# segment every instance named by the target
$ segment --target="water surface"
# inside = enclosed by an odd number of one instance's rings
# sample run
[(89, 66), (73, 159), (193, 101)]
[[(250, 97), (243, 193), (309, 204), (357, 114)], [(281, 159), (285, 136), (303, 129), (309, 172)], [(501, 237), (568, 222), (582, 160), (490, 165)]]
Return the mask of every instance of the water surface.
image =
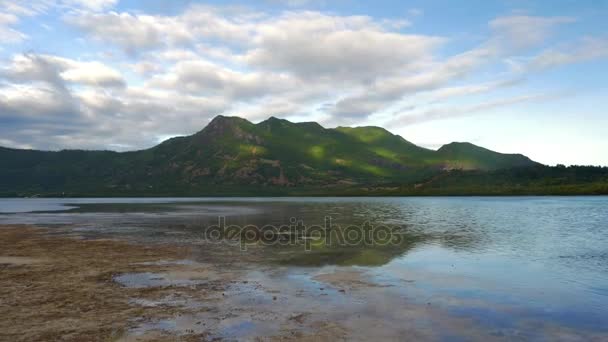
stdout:
[[(410, 302), (431, 305), (449, 316), (470, 318), (478, 328), (491, 331), (494, 335), (539, 340), (580, 332), (595, 334), (608, 334), (608, 197), (430, 197), (426, 198), (271, 198), (37, 199), (0, 199), (0, 224), (20, 223), (54, 227), (57, 233), (78, 235), (84, 238), (108, 237), (126, 239), (142, 243), (174, 243), (205, 247), (205, 230), (223, 216), (227, 225), (289, 225), (295, 220), (308, 225), (324, 225), (329, 217), (335, 230), (366, 223), (391, 227), (403, 237), (397, 244), (339, 246), (335, 244), (314, 246), (308, 252), (301, 246), (253, 245), (246, 252), (237, 244), (215, 249), (199, 248), (193, 259), (204, 259), (207, 253), (223, 253), (242, 262), (252, 259), (261, 266), (255, 274), (300, 288), (316, 288), (319, 284), (314, 277), (324, 272), (356, 270), (364, 272), (375, 283), (384, 286), (372, 295), (362, 295), (357, 299), (364, 302), (380, 301), (384, 298), (405, 298)], [(259, 270), (273, 265), (282, 271), (269, 275)], [(445, 338), (450, 339), (462, 336), (446, 327)], [(391, 304), (387, 309), (398, 313), (399, 307)], [(124, 279), (139, 284), (140, 278)]]

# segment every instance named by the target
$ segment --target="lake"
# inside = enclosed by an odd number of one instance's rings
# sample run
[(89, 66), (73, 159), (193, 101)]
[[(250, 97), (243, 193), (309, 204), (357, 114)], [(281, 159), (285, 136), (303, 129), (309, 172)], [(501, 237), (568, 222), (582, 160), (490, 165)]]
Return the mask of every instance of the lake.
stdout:
[[(425, 197), (421, 198), (171, 198), (67, 199), (0, 199), (0, 224), (24, 224), (50, 227), (53, 233), (87, 239), (111, 238), (125, 240), (138, 244), (171, 244), (193, 247), (191, 262), (203, 262), (211, 253), (248, 265), (248, 277), (280, 289), (289, 305), (336, 321), (350, 333), (363, 339), (400, 336), (402, 326), (423, 332), (434, 331), (432, 339), (447, 340), (494, 338), (536, 340), (608, 338), (608, 197)], [(340, 281), (349, 283), (352, 290), (348, 300), (337, 300), (338, 292), (330, 293), (331, 299), (298, 295), (298, 291), (334, 285)], [(266, 336), (272, 333), (272, 325), (249, 317), (248, 323), (228, 337)], [(159, 321), (142, 325), (139, 329), (177, 329), (175, 324)], [(383, 330), (374, 330), (363, 321), (366, 317), (382, 320)], [(235, 289), (233, 306), (264, 305), (239, 301), (239, 289)], [(334, 272), (349, 276), (356, 272), (357, 278), (322, 276)], [(147, 280), (127, 277), (122, 280), (130, 283)], [(408, 304), (428, 311), (404, 309)], [(225, 234), (229, 226), (237, 234)], [(362, 318), (349, 317), (356, 311)]]

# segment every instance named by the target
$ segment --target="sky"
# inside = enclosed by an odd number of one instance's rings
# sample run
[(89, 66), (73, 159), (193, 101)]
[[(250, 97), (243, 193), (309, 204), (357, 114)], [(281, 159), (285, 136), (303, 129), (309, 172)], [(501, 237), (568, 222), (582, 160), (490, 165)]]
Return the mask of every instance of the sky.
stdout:
[(454, 141), (467, 141), (502, 153), (521, 153), (544, 164), (608, 165), (608, 1), (602, 0), (467, 0), (373, 1), (333, 0), (190, 1), (184, 0), (0, 0), (0, 146), (49, 150), (72, 149), (105, 149), (122, 151), (149, 148), (166, 138), (198, 132), (216, 115), (240, 116), (257, 123), (273, 115), (293, 121), (317, 121), (326, 127), (347, 126), (380, 126), (414, 143), (433, 149)]

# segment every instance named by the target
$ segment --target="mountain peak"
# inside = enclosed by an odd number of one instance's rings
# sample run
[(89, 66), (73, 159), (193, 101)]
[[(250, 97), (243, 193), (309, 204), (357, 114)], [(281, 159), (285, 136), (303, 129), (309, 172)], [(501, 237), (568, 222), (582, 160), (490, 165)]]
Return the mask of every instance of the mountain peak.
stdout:
[(220, 124), (236, 122), (240, 122), (247, 121), (247, 120), (237, 116), (233, 116), (217, 115), (209, 122), (209, 125), (216, 124)]
[(259, 125), (269, 124), (273, 125), (277, 124), (282, 125), (292, 125), (301, 128), (306, 128), (311, 129), (322, 130), (325, 128), (318, 123), (313, 121), (305, 122), (293, 122), (286, 119), (278, 118), (274, 116), (272, 116), (267, 119), (259, 123)]
[(441, 146), (438, 150), (439, 152), (443, 151), (444, 152), (457, 150), (470, 149), (476, 149), (487, 150), (484, 148), (468, 142), (452, 142)]
[(254, 125), (246, 119), (240, 117), (234, 116), (230, 116), (218, 115), (212, 119), (209, 123), (202, 131), (213, 130), (218, 130), (218, 129), (222, 130), (234, 128), (249, 125)]
[(411, 144), (411, 143), (400, 136), (396, 135), (385, 129), (381, 127), (375, 126), (367, 126), (347, 127), (341, 126), (336, 128), (336, 130), (351, 136), (359, 140), (364, 142), (371, 143), (381, 141), (392, 141), (399, 140), (406, 143)]
[(264, 125), (271, 124), (269, 125), (280, 124), (294, 124), (288, 120), (275, 117), (276, 116), (271, 116), (265, 120), (261, 121), (258, 125)]
[(204, 143), (224, 137), (228, 137), (228, 136), (240, 138), (244, 137), (251, 138), (251, 136), (248, 132), (253, 124), (248, 120), (235, 116), (230, 116), (218, 115), (212, 119), (207, 126), (193, 136), (192, 142), (196, 144)]

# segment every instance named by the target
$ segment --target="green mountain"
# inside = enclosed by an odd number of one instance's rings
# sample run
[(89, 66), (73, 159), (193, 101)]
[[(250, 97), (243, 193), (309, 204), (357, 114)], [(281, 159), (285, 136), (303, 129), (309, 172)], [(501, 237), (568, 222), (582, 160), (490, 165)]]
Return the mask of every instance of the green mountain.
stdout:
[(522, 155), (497, 153), (468, 143), (454, 143), (446, 145), (435, 151), (420, 147), (379, 127), (342, 127), (327, 129), (314, 122), (295, 123), (272, 117), (256, 125), (242, 118), (217, 116), (202, 130), (190, 136), (173, 138), (147, 150), (126, 152), (67, 150), (55, 152), (0, 148), (0, 195), (57, 195), (62, 194), (75, 196), (173, 195), (342, 195), (404, 194), (434, 192), (445, 193), (445, 188), (433, 190), (436, 184), (449, 184), (450, 189), (459, 187), (445, 180), (461, 172), (486, 174), (498, 171), (545, 167)]
[(489, 170), (506, 169), (515, 167), (530, 166), (534, 164), (529, 158), (520, 154), (502, 154), (468, 143), (459, 143), (455, 142), (443, 146), (437, 151), (444, 160), (454, 169), (469, 170)]

